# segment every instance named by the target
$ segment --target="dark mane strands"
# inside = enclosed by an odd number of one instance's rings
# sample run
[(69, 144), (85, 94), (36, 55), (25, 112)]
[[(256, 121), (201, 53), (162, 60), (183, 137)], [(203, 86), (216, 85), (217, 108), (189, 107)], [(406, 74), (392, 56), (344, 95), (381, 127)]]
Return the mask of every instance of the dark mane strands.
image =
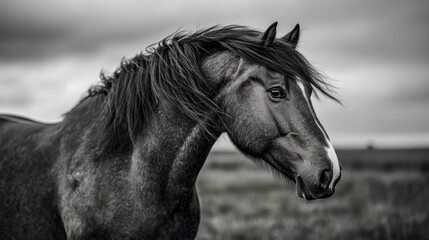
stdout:
[(123, 151), (131, 146), (135, 136), (156, 108), (159, 99), (165, 99), (173, 103), (190, 118), (201, 123), (206, 121), (208, 112), (220, 113), (218, 106), (211, 100), (215, 91), (207, 84), (201, 71), (199, 65), (201, 58), (217, 50), (228, 50), (251, 62), (262, 65), (271, 70), (281, 73), (290, 78), (297, 76), (308, 86), (313, 88), (329, 98), (339, 102), (330, 92), (332, 88), (301, 54), (296, 51), (287, 43), (278, 39), (269, 47), (263, 47), (258, 40), (261, 32), (241, 26), (232, 25), (223, 27), (217, 26), (191, 33), (181, 31), (167, 37), (158, 43), (150, 46), (143, 52), (128, 60), (123, 59), (120, 66), (112, 76), (108, 77), (101, 73), (101, 79), (102, 85), (95, 86), (90, 89), (87, 98), (100, 95), (106, 98), (106, 103), (103, 111), (105, 128), (103, 132), (105, 141), (102, 147), (104, 151)]

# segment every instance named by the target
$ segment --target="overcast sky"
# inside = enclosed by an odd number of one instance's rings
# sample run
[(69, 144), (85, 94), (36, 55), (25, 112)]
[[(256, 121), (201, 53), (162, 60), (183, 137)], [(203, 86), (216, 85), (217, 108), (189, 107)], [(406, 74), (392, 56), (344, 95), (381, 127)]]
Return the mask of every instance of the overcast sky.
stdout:
[(79, 100), (89, 86), (99, 81), (98, 75), (102, 68), (108, 73), (113, 72), (123, 57), (132, 57), (147, 46), (180, 28), (192, 30), (216, 25), (236, 24), (247, 25), (263, 31), (273, 21), (279, 21), (278, 35), (286, 34), (296, 23), (300, 23), (303, 30), (298, 49), (339, 88), (339, 97), (344, 101), (344, 107), (326, 100), (315, 104), (318, 115), (334, 142), (340, 144), (374, 141), (412, 143), (429, 143), (429, 1), (425, 0), (370, 0), (348, 1), (337, 0), (319, 1), (262, 1), (258, 0), (234, 1), (203, 1), (199, 0), (149, 1), (110, 1), (103, 0), (73, 1), (41, 0), (36, 1), (2, 0), (0, 6), (0, 112), (16, 113), (45, 121), (56, 121)]

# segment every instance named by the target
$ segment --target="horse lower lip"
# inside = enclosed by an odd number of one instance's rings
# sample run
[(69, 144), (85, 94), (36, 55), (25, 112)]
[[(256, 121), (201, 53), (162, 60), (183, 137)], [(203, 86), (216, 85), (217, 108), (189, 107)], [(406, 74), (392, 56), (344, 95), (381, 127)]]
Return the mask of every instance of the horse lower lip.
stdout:
[(307, 200), (312, 200), (314, 199), (312, 195), (311, 195), (306, 187), (306, 186), (303, 180), (299, 175), (296, 180), (297, 193), (299, 197), (301, 197)]

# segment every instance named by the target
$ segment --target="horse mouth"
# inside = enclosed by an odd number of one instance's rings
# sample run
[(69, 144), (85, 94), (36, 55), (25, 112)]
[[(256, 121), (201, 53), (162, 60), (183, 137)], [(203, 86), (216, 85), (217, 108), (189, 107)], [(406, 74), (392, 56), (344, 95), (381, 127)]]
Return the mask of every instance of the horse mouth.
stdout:
[(299, 175), (296, 179), (296, 187), (297, 195), (302, 198), (308, 200), (313, 200), (315, 199), (308, 190), (303, 180)]

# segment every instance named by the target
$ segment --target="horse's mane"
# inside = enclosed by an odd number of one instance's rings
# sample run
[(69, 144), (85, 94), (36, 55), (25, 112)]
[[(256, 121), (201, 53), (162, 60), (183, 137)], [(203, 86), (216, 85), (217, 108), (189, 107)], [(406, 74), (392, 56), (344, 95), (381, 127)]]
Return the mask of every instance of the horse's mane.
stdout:
[(149, 119), (156, 108), (160, 99), (167, 100), (192, 119), (198, 122), (206, 121), (208, 112), (219, 113), (219, 108), (212, 100), (215, 92), (208, 84), (200, 68), (201, 59), (214, 51), (228, 50), (247, 60), (264, 66), (271, 70), (281, 73), (287, 76), (297, 76), (305, 83), (329, 98), (338, 101), (330, 92), (330, 85), (324, 81), (320, 74), (313, 68), (301, 54), (296, 51), (287, 43), (277, 38), (270, 47), (263, 47), (258, 39), (262, 32), (235, 25), (231, 25), (223, 27), (217, 26), (191, 33), (181, 31), (167, 37), (158, 43), (150, 46), (143, 52), (128, 60), (122, 60), (121, 64), (112, 76), (107, 76), (101, 72), (101, 84), (93, 87), (89, 90), (88, 94), (82, 101), (95, 96), (100, 96), (104, 98), (105, 105), (103, 110), (104, 118), (104, 148), (119, 151), (128, 147), (144, 124)]

